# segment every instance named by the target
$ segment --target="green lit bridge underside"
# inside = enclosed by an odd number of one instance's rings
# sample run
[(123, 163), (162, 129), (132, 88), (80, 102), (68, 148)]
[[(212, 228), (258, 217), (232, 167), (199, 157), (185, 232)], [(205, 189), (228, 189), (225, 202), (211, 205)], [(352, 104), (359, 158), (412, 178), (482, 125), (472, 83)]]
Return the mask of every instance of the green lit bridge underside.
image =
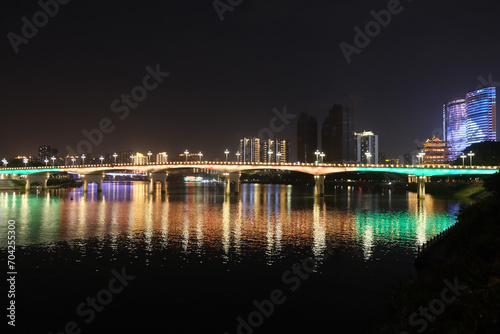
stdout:
[(355, 167), (356, 171), (371, 172), (378, 172), (395, 173), (412, 175), (423, 176), (429, 176), (452, 175), (489, 175), (497, 173), (498, 169), (489, 168), (483, 169), (470, 169), (462, 168), (458, 169), (452, 168), (416, 168), (394, 167)]
[(275, 164), (261, 163), (255, 163), (217, 162), (213, 163), (207, 162), (174, 162), (166, 164), (157, 164), (153, 163), (144, 165), (124, 164), (87, 165), (83, 166), (68, 166), (57, 168), (36, 168), (32, 167), (24, 168), (0, 168), (0, 174), (7, 174), (22, 175), (67, 172), (82, 174), (102, 174), (130, 170), (140, 171), (146, 173), (166, 172), (173, 169), (199, 168), (215, 170), (229, 173), (271, 169), (283, 170), (300, 172), (315, 175), (323, 175), (346, 172), (371, 172), (394, 173), (421, 176), (458, 175), (489, 175), (497, 173), (500, 167), (482, 166), (469, 167), (440, 165), (431, 167), (415, 166), (406, 166), (398, 167), (391, 165), (370, 165), (366, 166), (360, 165), (320, 164), (288, 163)]

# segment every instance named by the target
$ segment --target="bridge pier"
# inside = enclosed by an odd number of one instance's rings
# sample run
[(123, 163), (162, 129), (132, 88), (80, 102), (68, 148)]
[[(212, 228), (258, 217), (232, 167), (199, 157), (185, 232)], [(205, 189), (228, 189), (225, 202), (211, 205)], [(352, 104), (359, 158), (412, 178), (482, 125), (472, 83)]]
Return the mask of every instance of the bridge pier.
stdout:
[(418, 176), (417, 185), (417, 193), (418, 199), (424, 199), (425, 197), (425, 188), (426, 176)]
[(234, 189), (233, 193), (235, 194), (239, 194), (239, 183), (240, 173), (238, 172), (235, 172), (231, 173), (225, 173), (226, 177), (226, 194), (231, 194), (231, 183), (234, 182)]
[(314, 176), (315, 182), (315, 196), (324, 196), (324, 182), (326, 175), (316, 175)]
[(152, 194), (155, 192), (155, 187), (157, 182), (161, 182), (161, 192), (162, 194), (166, 193), (166, 183), (168, 175), (167, 173), (149, 173), (149, 193)]
[(81, 175), (83, 184), (83, 193), (87, 193), (88, 189), (88, 184), (92, 183), (96, 183), (97, 185), (97, 192), (102, 192), (102, 185), (104, 177), (104, 174), (88, 174), (86, 175)]
[(29, 191), (31, 187), (31, 184), (36, 182), (41, 184), (43, 190), (47, 189), (47, 182), (51, 174), (47, 173), (42, 173), (44, 174), (28, 174), (26, 177), (26, 182), (25, 191)]

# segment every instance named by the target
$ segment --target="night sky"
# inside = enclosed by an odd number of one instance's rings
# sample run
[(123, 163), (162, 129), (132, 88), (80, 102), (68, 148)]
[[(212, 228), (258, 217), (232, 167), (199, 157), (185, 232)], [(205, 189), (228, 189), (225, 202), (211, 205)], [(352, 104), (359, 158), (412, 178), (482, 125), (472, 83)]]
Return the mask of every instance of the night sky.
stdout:
[[(384, 10), (396, 1), (307, 1), (303, 0), (245, 1), (223, 13), (223, 22), (211, 1), (163, 1), (157, 0), (69, 1), (25, 44), (19, 44), (17, 55), (8, 36), (10, 32), (22, 36), (23, 16), (30, 21), (41, 8), (37, 2), (7, 0), (2, 4), (1, 17), (0, 67), (1, 79), (0, 158), (18, 155), (36, 155), (39, 144), (58, 146), (61, 155), (67, 155), (66, 146), (76, 147), (85, 138), (81, 131), (97, 128), (102, 119), (111, 119), (114, 130), (104, 135), (100, 144), (92, 148), (93, 155), (130, 149), (145, 152), (167, 151), (170, 158), (186, 149), (192, 152), (202, 151), (207, 159), (224, 159), (223, 149), (229, 148), (233, 160), (239, 138), (257, 135), (262, 128), (269, 127), (274, 108), (297, 115), (313, 104), (353, 104), (350, 95), (359, 95), (356, 131), (371, 130), (379, 135), (380, 152), (395, 156), (415, 150), (415, 139), (423, 140), (442, 131), (442, 103), (474, 89), (490, 76), (493, 82), (500, 82), (499, 1), (402, 0), (391, 20), (348, 64), (339, 46), (342, 41), (354, 45), (355, 26), (362, 28), (374, 19), (370, 12)], [(170, 73), (157, 87), (147, 92), (147, 97), (126, 115), (122, 112), (112, 112), (111, 103), (143, 82), (148, 66), (155, 70), (157, 63), (162, 72)], [(293, 119), (277, 136), (296, 140), (296, 123)], [(327, 114), (328, 107), (315, 107), (313, 111), (320, 123)], [(292, 149), (295, 160), (295, 144)]]

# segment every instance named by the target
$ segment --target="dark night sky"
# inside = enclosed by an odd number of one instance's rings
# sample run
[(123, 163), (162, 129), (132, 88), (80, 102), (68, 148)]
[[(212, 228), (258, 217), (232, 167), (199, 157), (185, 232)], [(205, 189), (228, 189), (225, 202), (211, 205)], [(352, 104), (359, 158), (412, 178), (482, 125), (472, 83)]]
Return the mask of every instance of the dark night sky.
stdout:
[[(187, 148), (192, 152), (203, 151), (206, 158), (224, 158), (223, 149), (229, 148), (233, 157), (239, 137), (255, 135), (271, 121), (273, 107), (281, 110), (285, 104), (290, 115), (306, 110), (305, 105), (329, 103), (351, 104), (350, 95), (355, 92), (359, 97), (356, 131), (371, 130), (379, 134), (380, 151), (394, 156), (415, 150), (414, 140), (428, 138), (442, 123), (442, 103), (448, 99), (461, 96), (481, 83), (477, 77), (492, 74), (493, 81), (500, 81), (499, 4), (497, 0), (454, 1), (402, 0), (403, 12), (393, 16), (391, 21), (348, 65), (339, 47), (342, 41), (353, 44), (355, 26), (364, 27), (372, 18), (369, 11), (386, 9), (389, 1), (308, 1), (302, 0), (244, 1), (231, 12), (224, 13), (224, 21), (220, 21), (211, 1), (116, 0), (104, 1), (70, 1), (26, 44), (21, 44), (16, 55), (7, 37), (9, 31), (21, 35), (22, 17), (31, 18), (40, 8), (36, 1), (9, 1), (4, 2), (1, 12), (1, 79), (0, 158), (23, 154), (35, 155), (39, 145), (55, 145), (64, 155), (66, 144), (75, 147), (84, 137), (81, 130), (97, 128), (102, 118), (111, 118), (115, 127), (91, 153), (96, 154), (130, 149), (142, 151), (167, 151), (172, 157)], [(110, 109), (111, 102), (141, 83), (148, 65), (154, 68), (157, 64), (170, 75), (121, 121)], [(291, 122), (278, 136), (295, 140), (295, 122)], [(314, 112), (321, 122), (328, 108), (315, 108)]]

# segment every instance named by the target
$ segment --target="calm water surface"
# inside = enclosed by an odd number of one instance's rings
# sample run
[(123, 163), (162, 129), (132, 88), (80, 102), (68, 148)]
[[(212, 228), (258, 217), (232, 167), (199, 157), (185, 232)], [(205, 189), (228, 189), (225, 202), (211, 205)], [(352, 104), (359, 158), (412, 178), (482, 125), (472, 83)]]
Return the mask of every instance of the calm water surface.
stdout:
[[(293, 246), (310, 247), (315, 255), (322, 253), (327, 241), (351, 245), (366, 259), (373, 258), (373, 247), (399, 247), (410, 252), (414, 251), (416, 247), (453, 224), (460, 205), (457, 200), (438, 199), (428, 195), (424, 201), (417, 200), (415, 193), (395, 193), (388, 190), (378, 192), (352, 187), (330, 189), (330, 194), (322, 198), (313, 198), (311, 189), (299, 186), (243, 184), (241, 195), (226, 197), (218, 185), (192, 183), (168, 185), (167, 195), (147, 195), (147, 183), (133, 182), (104, 183), (102, 194), (90, 193), (84, 197), (81, 189), (59, 190), (37, 193), (0, 192), (0, 218), (2, 222), (14, 219), (17, 223), (17, 245), (39, 244), (113, 234), (144, 232), (146, 235), (158, 231), (164, 236), (166, 244), (170, 242), (187, 252), (209, 247), (226, 254), (235, 252), (239, 254), (245, 249), (264, 252), (271, 263), (274, 257), (284, 256), (282, 247)], [(6, 224), (2, 224), (0, 235), (0, 246), (6, 247)]]
[[(195, 319), (205, 317), (210, 325), (190, 320), (176, 328), (176, 322), (169, 323), (173, 332), (234, 333), (237, 327), (236, 317), (246, 315), (253, 310), (252, 300), (265, 298), (277, 286), (288, 293), (289, 301), (258, 331), (295, 330), (296, 324), (289, 319), (300, 318), (305, 329), (312, 323), (321, 329), (324, 322), (335, 322), (338, 328), (350, 328), (350, 332), (364, 332), (381, 318), (388, 295), (397, 283), (415, 274), (413, 262), (417, 247), (453, 224), (460, 205), (458, 201), (427, 196), (425, 200), (418, 200), (415, 193), (396, 193), (389, 190), (377, 191), (356, 188), (327, 186), (325, 198), (314, 198), (312, 187), (299, 186), (243, 184), (240, 196), (226, 196), (219, 184), (168, 183), (167, 194), (148, 195), (146, 183), (104, 182), (102, 195), (90, 191), (85, 197), (80, 189), (63, 189), (37, 193), (0, 192), (0, 247), (6, 249), (7, 220), (16, 220), (16, 243), (35, 257), (39, 249), (52, 249), (59, 241), (66, 241), (83, 250), (63, 261), (60, 270), (78, 269), (79, 257), (90, 253), (97, 258), (113, 257), (105, 249), (122, 249), (131, 254), (128, 270), (143, 272), (143, 277), (154, 290), (163, 293), (161, 299), (180, 305)], [(320, 259), (314, 277), (296, 294), (280, 278), (292, 265), (312, 256)], [(157, 271), (168, 269), (159, 283), (136, 265), (146, 266)], [(328, 244), (334, 245), (335, 254), (323, 264), (322, 259)], [(187, 314), (177, 307), (167, 311), (174, 319)], [(65, 300), (64, 308), (72, 308), (80, 302), (75, 296), (75, 300)], [(124, 303), (124, 313), (133, 306)], [(152, 258), (155, 253), (162, 254), (159, 260)], [(52, 329), (60, 325), (46, 324)], [(152, 302), (150, 298), (141, 308)], [(212, 303), (219, 300), (218, 308)], [(174, 284), (177, 289), (168, 289)]]

